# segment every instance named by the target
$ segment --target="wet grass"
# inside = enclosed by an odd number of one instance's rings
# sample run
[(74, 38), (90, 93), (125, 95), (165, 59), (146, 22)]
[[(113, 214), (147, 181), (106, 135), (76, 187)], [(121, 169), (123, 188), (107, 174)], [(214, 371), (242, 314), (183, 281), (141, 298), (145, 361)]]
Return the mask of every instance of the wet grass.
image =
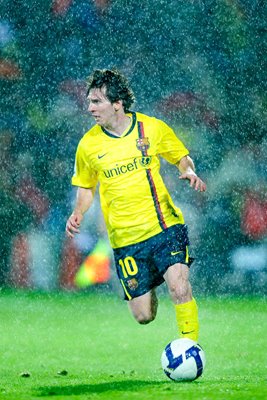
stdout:
[(266, 352), (267, 310), (266, 301), (258, 298), (217, 298), (199, 299), (200, 317), (202, 322), (200, 342), (206, 352), (207, 364), (203, 377), (191, 383), (173, 383), (166, 378), (160, 367), (160, 357), (162, 350), (168, 342), (176, 337), (174, 310), (168, 298), (161, 294), (159, 311), (156, 321), (146, 326), (141, 326), (136, 323), (128, 312), (126, 304), (115, 295), (92, 292), (85, 294), (64, 293), (44, 294), (38, 293), (1, 291), (0, 296), (0, 399), (17, 400), (48, 399), (61, 400), (112, 399), (133, 400), (213, 399), (267, 399), (266, 379), (267, 373)]

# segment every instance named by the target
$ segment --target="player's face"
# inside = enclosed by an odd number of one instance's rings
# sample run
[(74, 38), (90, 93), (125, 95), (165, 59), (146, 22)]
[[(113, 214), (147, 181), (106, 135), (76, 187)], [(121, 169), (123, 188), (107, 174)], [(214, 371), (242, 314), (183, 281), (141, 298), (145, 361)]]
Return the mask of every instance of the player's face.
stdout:
[(97, 89), (99, 88), (95, 88), (90, 91), (88, 97), (89, 104), (88, 109), (94, 118), (97, 124), (104, 127), (109, 127), (112, 123), (113, 120), (116, 113), (114, 105), (108, 99), (105, 94), (106, 88)]

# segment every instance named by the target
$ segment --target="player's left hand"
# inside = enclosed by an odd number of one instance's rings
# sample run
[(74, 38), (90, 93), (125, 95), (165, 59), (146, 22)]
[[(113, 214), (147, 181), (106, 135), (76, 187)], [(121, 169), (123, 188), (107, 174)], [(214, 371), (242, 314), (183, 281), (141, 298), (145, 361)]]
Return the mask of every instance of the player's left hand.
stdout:
[(186, 179), (190, 181), (190, 186), (196, 190), (202, 192), (206, 191), (206, 185), (196, 174), (188, 173), (184, 173), (179, 176), (179, 179)]

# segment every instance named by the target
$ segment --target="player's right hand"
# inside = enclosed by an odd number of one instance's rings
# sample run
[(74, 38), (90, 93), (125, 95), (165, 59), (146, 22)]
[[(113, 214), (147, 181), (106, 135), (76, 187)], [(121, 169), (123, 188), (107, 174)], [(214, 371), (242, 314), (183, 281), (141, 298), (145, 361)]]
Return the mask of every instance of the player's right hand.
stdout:
[(80, 232), (80, 230), (79, 230), (81, 222), (83, 218), (83, 214), (79, 213), (72, 213), (68, 220), (67, 219), (66, 228), (66, 233), (68, 237), (73, 238), (75, 234), (81, 233)]

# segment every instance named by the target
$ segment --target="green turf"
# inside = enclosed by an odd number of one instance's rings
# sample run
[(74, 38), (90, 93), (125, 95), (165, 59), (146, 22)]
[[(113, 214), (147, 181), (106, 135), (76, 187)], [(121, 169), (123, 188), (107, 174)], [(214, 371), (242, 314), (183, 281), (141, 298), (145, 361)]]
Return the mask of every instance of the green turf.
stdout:
[[(0, 291), (0, 319), (1, 323), (0, 338), (0, 399), (16, 400), (49, 399), (63, 400), (110, 399), (166, 400), (183, 399), (213, 399), (267, 399), (266, 381), (267, 371), (266, 360), (267, 346), (266, 341), (267, 321), (266, 314), (267, 308), (265, 300), (243, 298), (199, 299), (201, 326), (200, 342), (206, 352), (207, 364), (203, 377), (191, 383), (173, 383), (163, 373), (160, 366), (160, 355), (165, 345), (176, 337), (174, 310), (168, 298), (161, 294), (157, 320), (146, 326), (138, 325), (128, 312), (126, 303), (114, 295), (94, 292), (86, 294), (46, 294)], [(29, 377), (19, 376), (24, 372), (29, 372)], [(59, 375), (63, 371), (68, 371), (67, 375)]]

